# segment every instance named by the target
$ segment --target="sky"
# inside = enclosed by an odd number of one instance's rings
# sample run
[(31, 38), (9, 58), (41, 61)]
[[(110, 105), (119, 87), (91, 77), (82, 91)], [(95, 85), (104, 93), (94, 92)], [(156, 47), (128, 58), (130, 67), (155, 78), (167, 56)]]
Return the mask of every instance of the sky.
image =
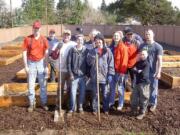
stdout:
[[(102, 0), (89, 0), (90, 4), (95, 8), (97, 9), (101, 4), (102, 2)], [(14, 8), (22, 6), (21, 5), (21, 1), (23, 0), (12, 0), (12, 4), (13, 6), (12, 7)], [(171, 1), (173, 6), (175, 6), (179, 8), (180, 10), (180, 0), (169, 0), (167, 1)], [(117, 0), (105, 0), (105, 1), (107, 5)], [(10, 4), (10, 0), (3, 0), (7, 3), (8, 7)], [(56, 2), (59, 0), (55, 0)]]

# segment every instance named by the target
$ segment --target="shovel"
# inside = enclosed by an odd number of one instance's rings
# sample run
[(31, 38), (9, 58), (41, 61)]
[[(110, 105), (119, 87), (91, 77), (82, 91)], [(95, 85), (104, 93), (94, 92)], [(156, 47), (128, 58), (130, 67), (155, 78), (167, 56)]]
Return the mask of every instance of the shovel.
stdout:
[[(61, 86), (61, 82), (62, 78), (61, 74), (61, 70), (59, 70), (59, 81), (58, 86), (59, 90), (58, 88), (59, 96), (59, 113), (56, 109), (54, 115), (54, 122), (58, 122), (59, 121), (64, 122), (64, 113), (65, 113), (62, 109), (62, 102), (61, 104), (62, 98), (62, 96), (61, 89), (62, 91)], [(61, 57), (58, 58), (60, 59), (59, 62), (61, 65)], [(60, 66), (59, 67), (60, 69)]]
[(100, 98), (99, 85), (99, 76), (98, 78), (99, 73), (98, 62), (99, 64), (98, 59), (98, 54), (96, 54), (96, 74), (97, 78), (96, 76), (97, 81), (96, 79), (97, 83), (96, 81), (97, 85), (97, 89), (98, 103), (98, 121), (100, 122), (101, 121), (100, 116)]

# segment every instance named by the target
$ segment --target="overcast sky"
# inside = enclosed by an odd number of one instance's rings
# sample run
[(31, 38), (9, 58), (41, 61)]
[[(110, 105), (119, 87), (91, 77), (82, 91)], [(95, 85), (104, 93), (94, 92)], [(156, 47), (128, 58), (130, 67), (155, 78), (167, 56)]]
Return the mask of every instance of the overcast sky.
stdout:
[[(101, 5), (102, 1), (103, 0), (89, 0), (90, 4), (95, 8), (97, 8)], [(18, 7), (22, 6), (21, 5), (21, 1), (23, 0), (12, 0), (12, 2), (13, 8)], [(173, 5), (173, 6), (177, 6), (180, 10), (180, 0), (169, 0), (167, 1), (171, 1)], [(108, 4), (113, 2), (117, 0), (105, 0), (106, 4), (108, 5)], [(10, 2), (10, 0), (4, 0), (7, 4), (8, 6)], [(57, 2), (58, 2), (58, 0), (54, 0)]]

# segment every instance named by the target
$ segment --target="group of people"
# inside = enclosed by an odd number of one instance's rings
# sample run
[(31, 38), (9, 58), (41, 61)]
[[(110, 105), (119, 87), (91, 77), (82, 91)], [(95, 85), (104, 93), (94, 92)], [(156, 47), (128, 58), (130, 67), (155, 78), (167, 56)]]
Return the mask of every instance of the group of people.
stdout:
[[(77, 29), (78, 31), (71, 40), (71, 31), (67, 29), (63, 30), (62, 40), (60, 41), (56, 38), (54, 29), (49, 30), (49, 37), (46, 38), (40, 34), (41, 23), (39, 21), (35, 21), (33, 25), (33, 34), (24, 39), (23, 50), (23, 57), (25, 66), (25, 70), (28, 75), (29, 103), (28, 111), (31, 112), (34, 110), (36, 102), (35, 101), (35, 86), (36, 77), (37, 75), (41, 91), (40, 96), (42, 108), (48, 111), (47, 100), (47, 89), (46, 91), (47, 81), (46, 77), (48, 70), (48, 63), (50, 66), (50, 82), (56, 82), (56, 76), (58, 76), (59, 88), (57, 91), (57, 99), (60, 91), (62, 92), (62, 101), (64, 96), (64, 92), (69, 93), (70, 97), (68, 115), (72, 115), (77, 109), (78, 112), (83, 114), (84, 110), (83, 106), (87, 89), (90, 90), (91, 96), (92, 114), (97, 115), (98, 107), (97, 92), (99, 88), (102, 93), (102, 102), (103, 112), (107, 115), (109, 115), (109, 110), (115, 107), (115, 101), (116, 89), (118, 92), (118, 102), (117, 111), (122, 111), (124, 104), (124, 99), (126, 84), (130, 75), (132, 91), (131, 98), (131, 110), (134, 116), (138, 119), (142, 119), (145, 115), (148, 106), (150, 107), (150, 111), (154, 112), (157, 106), (158, 86), (158, 80), (161, 76), (163, 48), (160, 44), (154, 41), (154, 32), (150, 29), (145, 31), (144, 40), (136, 33), (130, 27), (126, 27), (123, 31), (116, 31), (113, 35), (111, 44), (109, 45), (105, 42), (105, 38), (101, 32), (95, 29), (92, 30), (89, 35), (89, 41), (85, 40), (82, 29)], [(78, 100), (76, 100), (77, 92), (79, 90)], [(56, 106), (57, 106), (55, 111), (58, 111), (58, 101)], [(76, 101), (78, 101), (78, 105), (76, 108)], [(57, 115), (60, 113), (54, 113)]]

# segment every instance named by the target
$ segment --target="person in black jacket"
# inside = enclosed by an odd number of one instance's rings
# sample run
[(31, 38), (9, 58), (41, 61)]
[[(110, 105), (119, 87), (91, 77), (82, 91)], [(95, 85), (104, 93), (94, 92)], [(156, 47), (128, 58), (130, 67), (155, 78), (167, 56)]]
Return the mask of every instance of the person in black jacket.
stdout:
[(150, 93), (150, 87), (149, 72), (150, 66), (147, 60), (148, 54), (147, 50), (141, 50), (138, 55), (139, 60), (137, 62), (134, 68), (133, 67), (133, 71), (136, 77), (136, 83), (132, 93), (131, 102), (131, 108), (134, 114), (137, 110), (138, 106), (140, 107), (139, 113), (136, 118), (139, 119), (143, 119), (144, 116), (147, 109)]
[(84, 36), (81, 34), (80, 34), (76, 36), (76, 39), (77, 45), (69, 50), (69, 52), (67, 60), (68, 74), (69, 72), (71, 83), (70, 100), (70, 110), (68, 113), (70, 116), (76, 109), (76, 97), (78, 86), (79, 88), (79, 104), (78, 109), (80, 113), (83, 113), (83, 104), (85, 95), (86, 83), (87, 64), (86, 62), (87, 52), (88, 52), (86, 48), (85, 48), (83, 44), (84, 44)]

